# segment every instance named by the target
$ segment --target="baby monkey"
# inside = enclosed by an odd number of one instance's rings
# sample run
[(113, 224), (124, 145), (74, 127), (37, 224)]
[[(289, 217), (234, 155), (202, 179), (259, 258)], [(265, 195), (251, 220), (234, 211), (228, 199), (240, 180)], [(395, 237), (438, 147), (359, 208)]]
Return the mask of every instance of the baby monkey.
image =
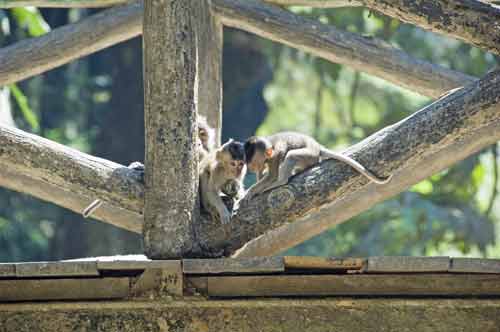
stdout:
[(231, 216), (220, 195), (224, 188), (229, 183), (236, 186), (236, 192), (237, 196), (242, 195), (241, 191), (244, 191), (242, 181), (246, 171), (244, 147), (242, 143), (231, 139), (217, 149), (213, 151), (201, 161), (200, 168), (200, 193), (201, 203), (204, 209), (209, 211), (215, 210), (223, 224), (229, 224)]
[[(257, 174), (257, 183), (248, 190), (246, 197), (250, 199), (257, 194), (288, 183), (288, 179), (294, 174), (294, 171), (300, 172), (326, 159), (335, 159), (344, 162), (352, 167), (372, 181), (378, 184), (384, 184), (390, 181), (392, 176), (385, 178), (380, 178), (376, 176), (355, 160), (347, 156), (329, 150), (307, 135), (293, 132), (282, 132), (270, 136), (260, 137), (254, 136), (249, 138), (244, 144), (247, 165), (249, 170)], [(264, 176), (262, 175), (267, 165), (267, 172)]]

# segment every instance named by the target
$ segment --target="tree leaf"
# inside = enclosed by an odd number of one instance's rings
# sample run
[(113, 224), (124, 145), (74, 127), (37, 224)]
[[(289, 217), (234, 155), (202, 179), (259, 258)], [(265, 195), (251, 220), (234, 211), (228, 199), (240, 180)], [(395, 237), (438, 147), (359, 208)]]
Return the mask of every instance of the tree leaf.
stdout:
[(21, 90), (14, 84), (10, 84), (9, 87), (15, 100), (21, 111), (25, 119), (30, 126), (33, 131), (37, 132), (39, 129), (39, 121), (37, 115), (33, 112), (29, 106), (28, 100)]

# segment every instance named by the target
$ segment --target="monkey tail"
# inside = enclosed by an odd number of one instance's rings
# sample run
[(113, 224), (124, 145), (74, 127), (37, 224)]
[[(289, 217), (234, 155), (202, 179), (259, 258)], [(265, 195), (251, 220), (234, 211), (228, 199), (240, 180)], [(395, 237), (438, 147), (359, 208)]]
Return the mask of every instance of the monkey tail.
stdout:
[(96, 210), (103, 204), (102, 200), (99, 199), (95, 200), (81, 212), (84, 218), (87, 218)]
[(365, 168), (365, 167), (355, 160), (347, 156), (332, 151), (321, 146), (320, 152), (320, 156), (324, 159), (335, 159), (345, 163), (352, 167), (360, 173), (376, 184), (386, 184), (392, 179), (392, 175), (385, 178), (381, 178), (377, 176)]

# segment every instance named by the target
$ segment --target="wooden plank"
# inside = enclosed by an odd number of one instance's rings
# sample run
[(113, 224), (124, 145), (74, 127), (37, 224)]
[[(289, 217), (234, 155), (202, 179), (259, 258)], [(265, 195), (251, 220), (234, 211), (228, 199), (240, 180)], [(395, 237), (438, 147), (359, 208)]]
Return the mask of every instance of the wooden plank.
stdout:
[(131, 296), (138, 297), (156, 297), (166, 295), (173, 295), (182, 296), (184, 287), (184, 278), (180, 261), (176, 265), (172, 264), (169, 268), (148, 268), (139, 276), (132, 279), (131, 286)]
[(336, 275), (300, 275), (250, 276), (219, 276), (207, 277), (208, 295), (214, 297), (250, 297), (273, 296), (353, 296), (357, 295), (366, 296), (495, 296), (500, 295), (500, 277), (489, 274), (476, 274), (472, 275), (458, 274), (389, 274), (382, 275), (358, 274), (352, 275), (338, 274)]
[(314, 270), (318, 269), (323, 270), (359, 270), (363, 268), (366, 261), (366, 259), (358, 258), (328, 258), (308, 256), (285, 256), (283, 257), (285, 269), (301, 269)]
[(15, 266), (13, 263), (0, 263), (0, 278), (3, 277), (16, 277)]
[(283, 272), (285, 269), (282, 257), (278, 257), (259, 257), (235, 259), (231, 258), (213, 259), (182, 259), (183, 268), (183, 272), (187, 274), (218, 274), (231, 273), (254, 274)]
[(99, 273), (96, 262), (28, 262), (26, 263), (16, 263), (15, 265), (17, 277), (48, 277), (71, 276), (99, 276)]
[(146, 261), (124, 260), (118, 260), (116, 261), (97, 261), (97, 268), (100, 270), (134, 270), (157, 269), (175, 269), (180, 268), (181, 264), (181, 260), (150, 260)]
[(446, 256), (434, 257), (397, 256), (382, 256), (378, 257), (369, 257), (366, 272), (371, 273), (401, 273), (424, 272), (447, 272), (449, 268), (450, 258)]
[(184, 290), (186, 295), (196, 295), (200, 294), (205, 296), (208, 295), (208, 277), (206, 276), (190, 276), (185, 278), (185, 286)]
[(495, 273), (500, 274), (500, 259), (493, 259), (471, 258), (452, 258), (449, 270), (449, 272), (458, 273)]
[(129, 290), (129, 278), (81, 278), (77, 279), (39, 279), (35, 280), (31, 279), (0, 280), (0, 301), (17, 301), (40, 300), (79, 300), (102, 299), (110, 299), (127, 298)]

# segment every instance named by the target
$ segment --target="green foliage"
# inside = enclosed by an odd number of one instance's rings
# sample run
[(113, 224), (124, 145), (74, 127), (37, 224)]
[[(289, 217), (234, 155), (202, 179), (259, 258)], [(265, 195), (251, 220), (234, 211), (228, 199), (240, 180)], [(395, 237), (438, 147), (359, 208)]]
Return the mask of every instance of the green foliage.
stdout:
[(50, 27), (44, 19), (37, 8), (33, 7), (20, 7), (11, 9), (12, 15), (20, 26), (28, 31), (29, 35), (33, 37), (40, 36), (50, 31)]
[(24, 118), (34, 132), (38, 132), (40, 127), (38, 117), (29, 106), (28, 101), (26, 97), (19, 88), (15, 84), (11, 84), (9, 87), (13, 97), (22, 113)]

